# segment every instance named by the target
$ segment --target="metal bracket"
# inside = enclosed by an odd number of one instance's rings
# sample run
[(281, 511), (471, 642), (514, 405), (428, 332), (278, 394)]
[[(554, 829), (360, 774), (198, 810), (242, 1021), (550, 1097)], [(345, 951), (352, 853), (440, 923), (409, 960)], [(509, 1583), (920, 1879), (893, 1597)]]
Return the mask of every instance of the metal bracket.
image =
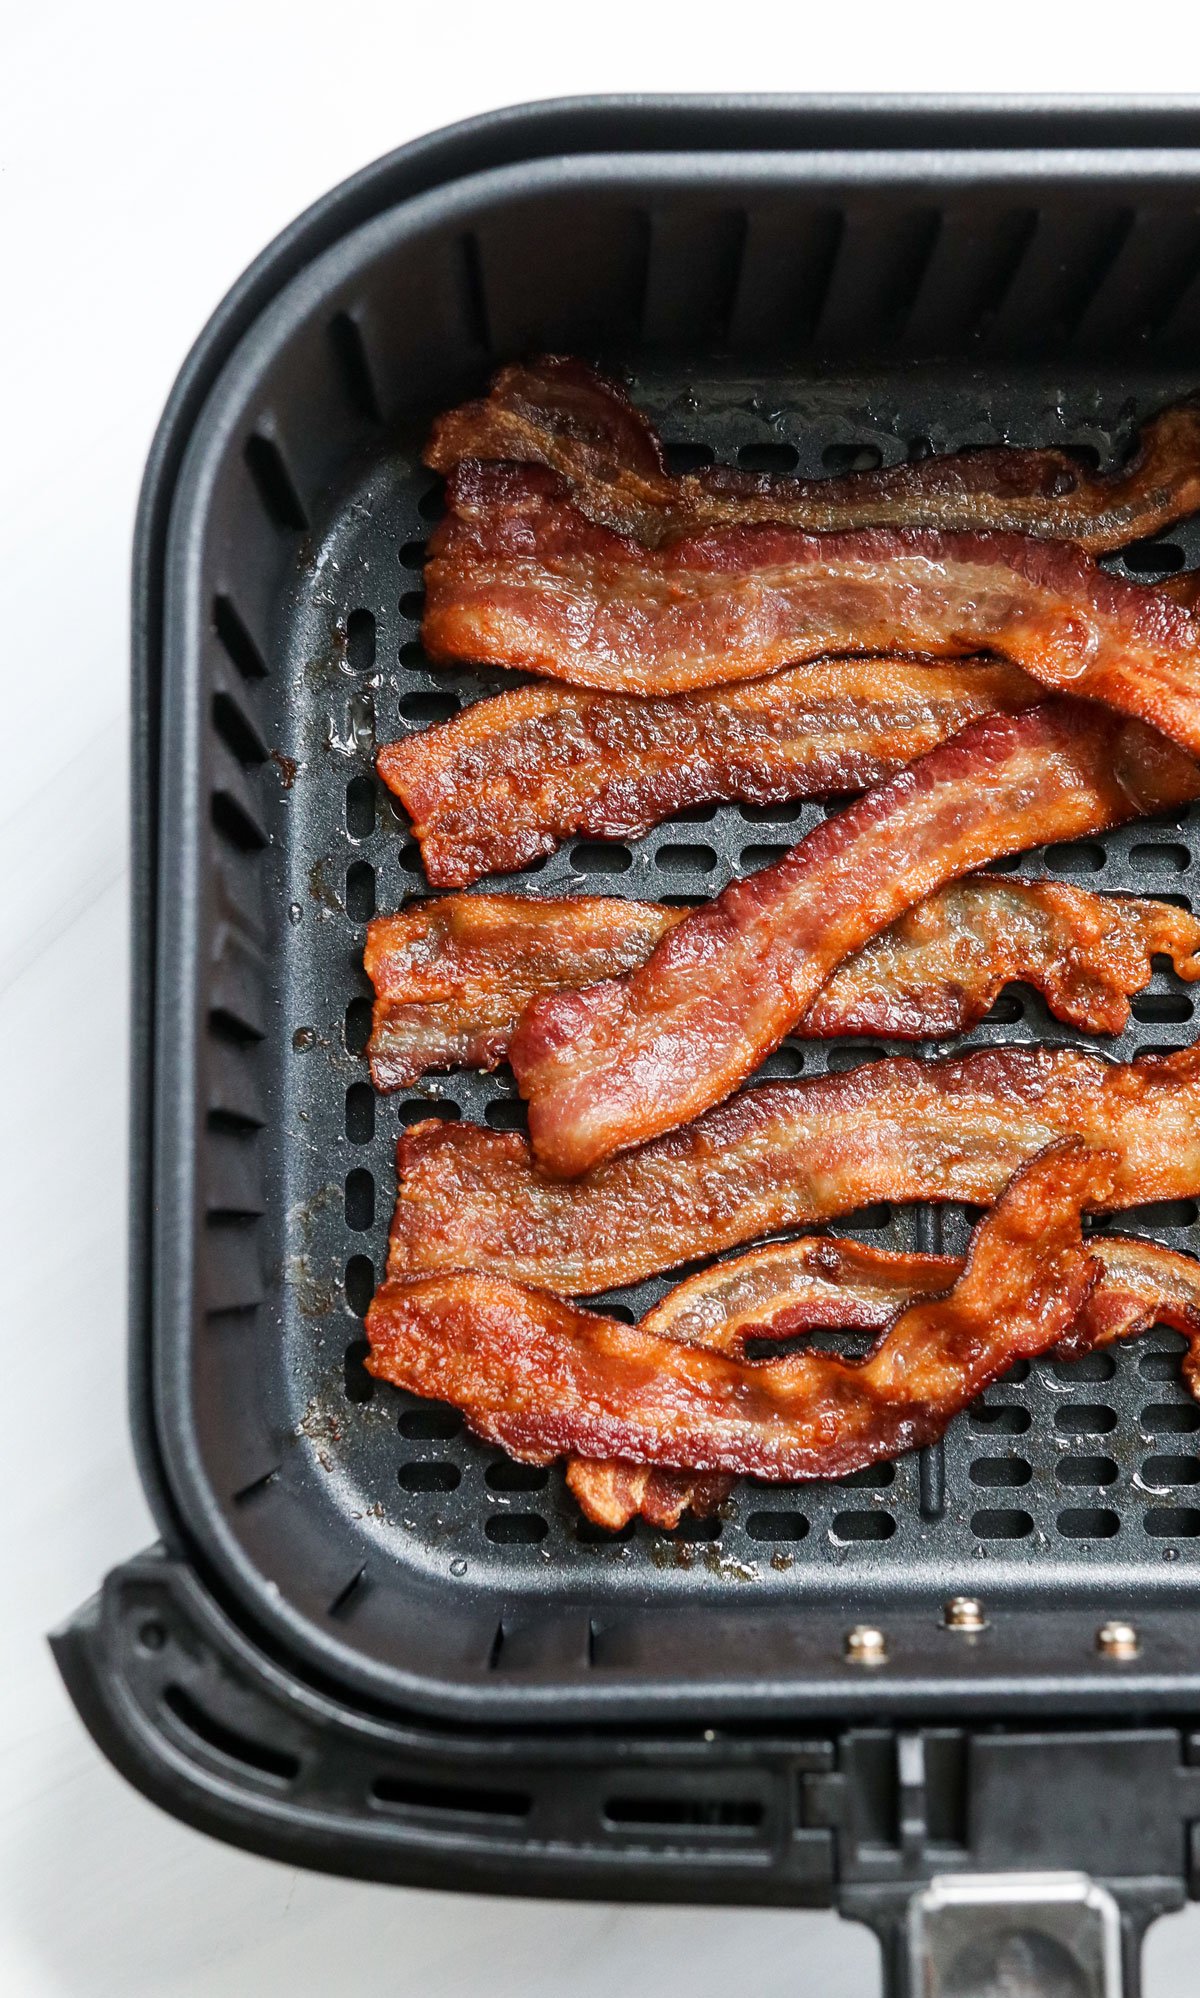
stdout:
[(910, 1900), (908, 1922), (909, 1981), (912, 1992), (926, 1998), (1057, 1998), (1125, 1998), (1120, 1907), (1111, 1893), (1082, 1873), (938, 1875)]

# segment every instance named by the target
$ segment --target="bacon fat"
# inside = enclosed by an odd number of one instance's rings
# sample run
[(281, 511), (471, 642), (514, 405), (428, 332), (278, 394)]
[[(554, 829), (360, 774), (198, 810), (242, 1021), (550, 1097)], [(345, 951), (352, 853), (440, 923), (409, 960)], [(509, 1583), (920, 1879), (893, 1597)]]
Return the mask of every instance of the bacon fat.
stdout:
[(1094, 553), (1119, 547), (1200, 509), (1200, 410), (1190, 403), (1162, 410), (1145, 424), (1129, 462), (1117, 471), (1097, 472), (1068, 450), (986, 447), (833, 478), (776, 477), (718, 467), (671, 476), (658, 435), (618, 385), (579, 361), (551, 356), (499, 370), (487, 396), (439, 416), (426, 451), (426, 464), (446, 474), (465, 459), (522, 461), (547, 467), (562, 476), (574, 504), (592, 520), (652, 545), (709, 527), (776, 521), (812, 532), (883, 525), (965, 530), (1002, 529), (1072, 541)]
[[(1117, 1033), (1129, 1020), (1129, 996), (1148, 984), (1154, 955), (1169, 956), (1179, 976), (1200, 979), (1200, 920), (1168, 903), (1125, 896), (1103, 896), (1063, 883), (981, 875), (946, 885), (837, 967), (793, 1032), (806, 1038), (869, 1034), (913, 1040), (962, 1033), (983, 1018), (1004, 985), (1019, 979), (1041, 990), (1055, 1016), (1086, 1032)], [(397, 915), (377, 918), (369, 925), (364, 961), (376, 991), (369, 1055), (375, 1088), (385, 1091), (407, 1086), (427, 1073), (461, 1067), (493, 1068), (503, 1059), (518, 1019), (534, 998), (621, 974), (642, 962), (686, 910), (615, 897), (536, 898), (516, 895), (464, 895), (414, 902)]]
[(510, 1044), (509, 1057), (529, 1108), (529, 1136), (545, 1168), (569, 1176), (687, 1121), (730, 1093), (797, 1024), (836, 965), (933, 890), (998, 855), (1112, 826), (1146, 809), (1147, 779), (1174, 802), (1197, 793), (1200, 770), (1166, 743), (1088, 702), (1052, 702), (1015, 716), (994, 715), (970, 727), (809, 833), (777, 864), (732, 884), (665, 933), (642, 967), (578, 991), (555, 993), (530, 1004)]
[(894, 658), (822, 660), (745, 684), (663, 699), (600, 693), (553, 684), (531, 685), (480, 701), (450, 720), (387, 744), (376, 756), (379, 775), (407, 810), (430, 884), (457, 887), (526, 865), (576, 834), (615, 839), (633, 839), (688, 806), (719, 800), (763, 805), (876, 785), (984, 713), (1019, 711), (1044, 697), (1040, 686), (1014, 666), (976, 661), (940, 665)]
[(431, 1119), (403, 1133), (397, 1148), (398, 1196), (390, 1236), (388, 1275), (391, 1280), (472, 1268), (567, 1295), (598, 1294), (770, 1233), (817, 1224), (876, 1202), (955, 1201), (988, 1205), (1020, 1163), (1056, 1140), (1073, 1135), (1118, 1155), (1111, 1206), (1200, 1197), (1200, 1047), (1123, 1064), (1073, 1048), (1000, 1047), (934, 1061), (898, 1055), (842, 1072), (759, 1086), (635, 1153), (613, 1159), (577, 1181), (553, 1180), (538, 1169), (524, 1136)]

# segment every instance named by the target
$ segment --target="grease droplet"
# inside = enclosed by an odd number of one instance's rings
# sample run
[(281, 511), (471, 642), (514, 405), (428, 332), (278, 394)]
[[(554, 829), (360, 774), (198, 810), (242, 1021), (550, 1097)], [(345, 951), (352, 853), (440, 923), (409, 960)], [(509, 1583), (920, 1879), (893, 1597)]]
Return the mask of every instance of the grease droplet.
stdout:
[(313, 1028), (305, 1026), (295, 1028), (292, 1038), (293, 1051), (302, 1051), (315, 1045), (316, 1041), (316, 1034)]
[(467, 1573), (468, 1565), (466, 1560), (460, 1557), (451, 1561), (450, 1566), (450, 1574), (456, 1577), (462, 1577)]
[(301, 922), (303, 912), (300, 904), (294, 902), (289, 905), (288, 912), (289, 921), (293, 926), (297, 925)]

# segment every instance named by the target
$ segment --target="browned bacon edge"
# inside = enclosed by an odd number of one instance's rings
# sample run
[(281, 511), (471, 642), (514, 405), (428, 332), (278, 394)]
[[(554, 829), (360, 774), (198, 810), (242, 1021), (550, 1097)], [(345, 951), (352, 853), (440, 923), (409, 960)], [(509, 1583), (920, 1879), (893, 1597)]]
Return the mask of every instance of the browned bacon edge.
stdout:
[(814, 1225), (877, 1202), (952, 1201), (989, 1204), (1018, 1165), (1057, 1139), (1075, 1135), (1118, 1156), (1111, 1206), (1200, 1198), (1200, 1048), (1121, 1064), (1073, 1048), (1002, 1047), (933, 1061), (898, 1055), (850, 1070), (752, 1088), (698, 1122), (568, 1183), (540, 1173), (522, 1135), (430, 1119), (403, 1134), (397, 1147), (398, 1194), (389, 1243), (389, 1280), (471, 1268), (571, 1296), (601, 1293), (767, 1234)]
[(864, 1360), (811, 1349), (754, 1364), (662, 1337), (476, 1272), (383, 1287), (368, 1310), (369, 1368), (378, 1378), (461, 1408), (472, 1429), (524, 1461), (547, 1462), (563, 1454), (785, 1480), (841, 1475), (929, 1441), (1014, 1360), (1047, 1351), (1074, 1327), (1102, 1273), (1081, 1242), (1080, 1210), (1109, 1201), (1112, 1159), (1072, 1139), (1023, 1164), (974, 1234), (964, 1272), (945, 1295), (909, 1303)]
[[(962, 1033), (983, 1018), (1004, 985), (1021, 979), (1042, 991), (1054, 1015), (1086, 1032), (1119, 1033), (1129, 1020), (1129, 996), (1146, 988), (1155, 955), (1169, 956), (1179, 976), (1200, 979), (1200, 920), (1171, 904), (1131, 897), (1098, 895), (1063, 883), (981, 875), (945, 886), (836, 968), (794, 1031), (805, 1038), (866, 1034), (915, 1039)], [(504, 1056), (517, 1021), (533, 998), (620, 974), (645, 961), (656, 942), (686, 911), (617, 897), (536, 898), (516, 895), (465, 895), (414, 903), (396, 915), (376, 918), (368, 927), (364, 964), (376, 992), (368, 1053), (374, 1085), (382, 1091), (405, 1087), (427, 1073), (463, 1066), (493, 1068)]]
[(412, 820), (429, 881), (436, 886), (465, 886), (484, 875), (521, 868), (573, 835), (633, 839), (681, 809), (718, 799), (758, 805), (863, 789), (880, 782), (984, 713), (1020, 710), (1044, 697), (1038, 683), (1015, 667), (973, 660), (942, 665), (894, 658), (822, 660), (742, 685), (663, 699), (593, 692), (552, 684), (529, 685), (476, 703), (450, 720), (382, 747), (376, 768)]
[(530, 1138), (541, 1164), (557, 1174), (571, 1176), (696, 1116), (743, 1082), (804, 1015), (834, 967), (934, 889), (1002, 854), (1112, 826), (1146, 809), (1145, 758), (1151, 759), (1150, 786), (1178, 801), (1197, 792), (1200, 770), (1178, 754), (1168, 771), (1159, 761), (1168, 746), (1139, 727), (1085, 702), (1050, 702), (1016, 716), (995, 715), (973, 725), (805, 836), (782, 861), (728, 887), (663, 935), (642, 967), (576, 992), (558, 992), (531, 1003), (510, 1042), (509, 1057), (529, 1110)]
[[(645, 1334), (682, 1340), (744, 1361), (749, 1341), (784, 1338), (819, 1327), (884, 1328), (909, 1302), (946, 1293), (963, 1272), (963, 1259), (891, 1252), (829, 1237), (810, 1237), (767, 1247), (707, 1268), (675, 1288), (641, 1322)], [(1195, 1259), (1146, 1240), (1100, 1235), (1089, 1238), (1088, 1250), (1100, 1265), (1101, 1277), (1083, 1312), (1056, 1349), (1065, 1358), (1164, 1324), (1190, 1339), (1181, 1365), (1192, 1394), (1200, 1393), (1200, 1268)], [(705, 1517), (727, 1500), (734, 1480), (623, 1460), (571, 1458), (567, 1466), (567, 1484), (591, 1521), (617, 1531), (638, 1513), (656, 1526), (674, 1527), (687, 1509)]]
[(1011, 660), (1053, 691), (1087, 696), (1140, 718), (1200, 754), (1200, 620), (1168, 593), (1105, 571), (1074, 546), (1013, 534), (874, 528), (818, 536), (774, 524), (710, 530), (653, 550), (588, 521), (565, 499), (557, 476), (537, 466), (462, 464), (447, 486), (450, 510), (430, 540), (422, 637), (429, 657), (512, 667), (579, 686), (660, 696), (749, 679), (833, 653), (897, 653), (945, 659), (988, 650)]
[(618, 385), (577, 360), (550, 356), (500, 369), (486, 397), (453, 409), (436, 420), (425, 463), (446, 474), (464, 459), (516, 460), (547, 466), (565, 479), (573, 502), (593, 520), (654, 545), (685, 531), (771, 520), (814, 531), (883, 525), (1012, 530), (1075, 542), (1094, 552), (1120, 547), (1200, 508), (1200, 411), (1190, 403), (1163, 410), (1147, 422), (1128, 464), (1115, 471), (1095, 472), (1068, 450), (988, 447), (835, 478), (784, 478), (717, 468), (671, 476), (656, 432)]

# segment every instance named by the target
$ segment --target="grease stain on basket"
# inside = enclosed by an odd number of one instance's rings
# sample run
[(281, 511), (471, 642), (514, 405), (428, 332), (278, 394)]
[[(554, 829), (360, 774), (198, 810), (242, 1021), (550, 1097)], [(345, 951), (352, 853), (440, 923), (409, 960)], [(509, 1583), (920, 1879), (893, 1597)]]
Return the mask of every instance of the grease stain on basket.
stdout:
[(309, 1402), (304, 1414), (291, 1432), (296, 1438), (304, 1437), (313, 1442), (340, 1444), (343, 1434), (339, 1413), (331, 1408), (320, 1403), (314, 1396)]
[(325, 870), (333, 864), (329, 856), (322, 856), (313, 863), (308, 872), (308, 892), (311, 899), (325, 915), (345, 915), (345, 905), (337, 891), (328, 879)]
[(296, 759), (277, 749), (271, 749), (270, 759), (277, 769), (282, 787), (286, 791), (290, 791), (301, 766)]
[(310, 1267), (307, 1255), (303, 1253), (287, 1257), (282, 1280), (294, 1292), (297, 1310), (305, 1318), (322, 1319), (331, 1315), (338, 1309), (341, 1299), (340, 1287), (330, 1279), (317, 1276)]
[(304, 1318), (327, 1318), (338, 1311), (342, 1300), (341, 1285), (331, 1276), (317, 1274), (312, 1261), (313, 1229), (318, 1218), (327, 1211), (340, 1211), (344, 1202), (344, 1188), (329, 1181), (287, 1211), (287, 1238), (299, 1241), (300, 1246), (285, 1257), (282, 1274), (283, 1283), (294, 1293), (297, 1309)]
[(703, 1565), (710, 1574), (721, 1579), (742, 1583), (754, 1583), (761, 1580), (761, 1568), (757, 1562), (740, 1560), (724, 1552), (715, 1543), (708, 1543), (701, 1548)]

